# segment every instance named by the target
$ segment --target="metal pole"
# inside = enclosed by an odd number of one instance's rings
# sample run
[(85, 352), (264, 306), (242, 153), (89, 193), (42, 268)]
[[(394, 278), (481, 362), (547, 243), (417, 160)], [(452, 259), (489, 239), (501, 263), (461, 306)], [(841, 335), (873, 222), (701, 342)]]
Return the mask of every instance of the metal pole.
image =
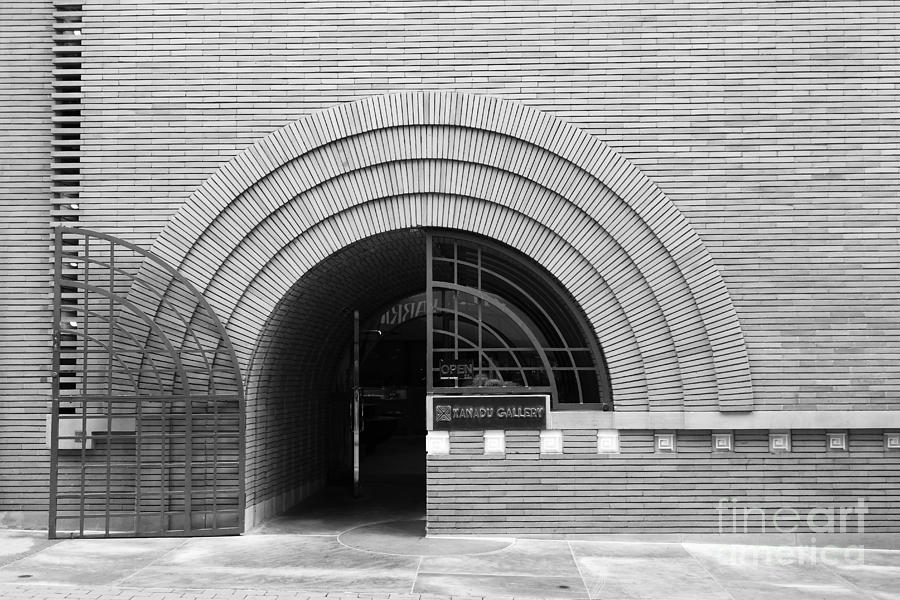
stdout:
[(433, 239), (430, 232), (426, 230), (426, 342), (426, 397), (433, 393), (434, 384), (433, 377), (433, 370), (434, 362), (433, 358), (434, 350), (433, 332), (434, 328), (434, 302), (433, 269)]
[(49, 519), (48, 526), (48, 537), (54, 540), (57, 536), (57, 518), (58, 468), (60, 381), (61, 321), (62, 317), (61, 304), (62, 254), (62, 228), (56, 227), (54, 234), (54, 245), (55, 249), (54, 260), (53, 327), (52, 380), (52, 387), (50, 433), (50, 442), (51, 446), (50, 459)]
[(352, 416), (353, 422), (353, 497), (359, 497), (360, 493), (360, 446), (361, 412), (360, 367), (360, 342), (359, 311), (354, 309), (353, 354), (353, 412)]

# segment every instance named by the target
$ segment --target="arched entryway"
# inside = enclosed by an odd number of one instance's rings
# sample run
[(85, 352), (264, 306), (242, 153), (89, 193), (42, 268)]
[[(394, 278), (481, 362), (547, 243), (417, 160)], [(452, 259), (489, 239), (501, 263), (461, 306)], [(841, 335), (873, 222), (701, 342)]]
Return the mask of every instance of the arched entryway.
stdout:
[[(632, 165), (595, 138), (552, 117), (515, 103), (457, 94), (413, 93), (371, 98), (318, 113), (273, 132), (220, 169), (187, 202), (154, 244), (154, 251), (192, 280), (225, 323), (247, 385), (247, 511), (249, 524), (281, 510), (311, 491), (313, 483), (288, 488), (274, 484), (267, 474), (294, 459), (256, 443), (265, 428), (253, 413), (258, 410), (277, 420), (286, 400), (282, 386), (252, 372), (260, 357), (283, 362), (288, 354), (270, 334), (270, 325), (281, 318), (294, 287), (328, 258), (372, 236), (419, 228), (455, 229), (491, 238), (522, 253), (557, 280), (583, 314), (604, 352), (616, 410), (751, 410), (752, 389), (742, 333), (725, 286), (701, 240), (667, 197)], [(305, 331), (330, 329), (310, 319), (294, 324)]]
[[(369, 496), (386, 490), (405, 507), (424, 503), (426, 415), (430, 396), (475, 394), (505, 397), (516, 394), (546, 399), (553, 410), (612, 410), (613, 402), (604, 355), (586, 316), (553, 276), (521, 253), (488, 238), (447, 229), (405, 228), (364, 238), (328, 256), (299, 279), (282, 299), (266, 326), (250, 366), (248, 384), (248, 457), (260, 466), (251, 479), (257, 488), (279, 490), (284, 499), (277, 512), (329, 483), (346, 486), (355, 478)], [(359, 406), (352, 408), (356, 387)], [(416, 494), (412, 502), (399, 494)], [(360, 411), (355, 425), (353, 410)]]

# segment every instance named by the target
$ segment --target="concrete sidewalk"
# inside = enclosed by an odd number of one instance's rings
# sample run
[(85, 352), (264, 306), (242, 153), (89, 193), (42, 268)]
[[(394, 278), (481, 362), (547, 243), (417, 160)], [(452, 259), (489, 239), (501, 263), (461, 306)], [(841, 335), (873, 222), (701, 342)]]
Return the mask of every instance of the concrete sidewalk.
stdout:
[(719, 544), (538, 540), (445, 539), (423, 538), (423, 521), (413, 519), (385, 523), (355, 524), (340, 530), (327, 530), (336, 524), (307, 522), (298, 534), (273, 525), (240, 537), (71, 540), (49, 541), (43, 532), (0, 531), (0, 597), (5, 599), (128, 600), (215, 599), (386, 599), (499, 598), (624, 599), (647, 598), (684, 599), (804, 598), (900, 600), (900, 551), (888, 550), (723, 545)]

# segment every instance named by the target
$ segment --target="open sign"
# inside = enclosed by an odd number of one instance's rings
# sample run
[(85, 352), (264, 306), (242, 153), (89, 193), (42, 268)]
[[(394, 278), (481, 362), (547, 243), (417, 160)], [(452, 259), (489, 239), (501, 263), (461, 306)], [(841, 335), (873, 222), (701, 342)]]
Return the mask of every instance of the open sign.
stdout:
[(442, 358), (439, 364), (439, 375), (440, 379), (470, 379), (474, 377), (474, 365), (472, 361), (448, 361)]

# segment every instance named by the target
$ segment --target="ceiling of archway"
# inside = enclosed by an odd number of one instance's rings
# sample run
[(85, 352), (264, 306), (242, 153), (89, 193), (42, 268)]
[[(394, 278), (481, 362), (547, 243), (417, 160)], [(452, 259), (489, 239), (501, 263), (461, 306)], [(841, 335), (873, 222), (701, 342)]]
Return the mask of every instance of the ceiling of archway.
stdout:
[(294, 284), (278, 305), (265, 329), (250, 373), (251, 385), (256, 385), (261, 371), (287, 365), (295, 369), (315, 363), (328, 372), (315, 374), (330, 376), (333, 356), (345, 349), (351, 340), (353, 311), (358, 309), (363, 318), (390, 302), (422, 290), (426, 281), (425, 234), (419, 229), (405, 229), (373, 236), (353, 244), (333, 254), (311, 269)]

